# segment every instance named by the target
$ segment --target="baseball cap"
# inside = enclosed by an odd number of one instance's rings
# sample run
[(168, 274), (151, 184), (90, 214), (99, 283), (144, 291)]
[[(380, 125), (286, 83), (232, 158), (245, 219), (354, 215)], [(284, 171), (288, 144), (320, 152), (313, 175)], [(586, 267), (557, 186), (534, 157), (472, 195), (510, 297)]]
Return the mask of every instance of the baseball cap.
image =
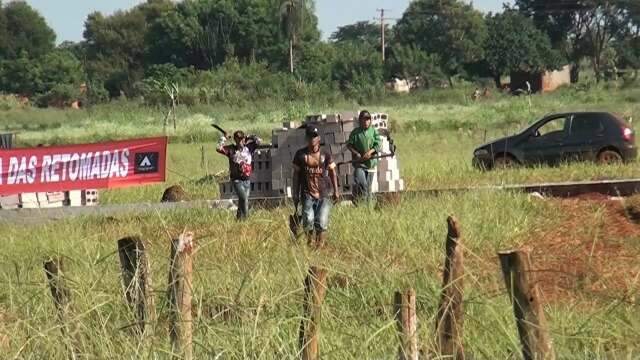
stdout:
[(307, 138), (311, 138), (318, 137), (319, 135), (318, 129), (314, 126), (307, 126), (305, 131), (305, 135)]

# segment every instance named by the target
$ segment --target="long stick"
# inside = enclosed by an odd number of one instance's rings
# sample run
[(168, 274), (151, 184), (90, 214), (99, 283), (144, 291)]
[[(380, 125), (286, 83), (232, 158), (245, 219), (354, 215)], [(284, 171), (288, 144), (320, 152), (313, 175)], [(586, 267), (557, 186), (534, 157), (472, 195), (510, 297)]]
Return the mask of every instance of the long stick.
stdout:
[(182, 359), (189, 360), (193, 359), (192, 338), (192, 316), (191, 312), (192, 306), (192, 269), (193, 233), (187, 232), (172, 240), (171, 247), (171, 263), (169, 277), (169, 300), (171, 308), (170, 325), (170, 335), (173, 353), (178, 356), (182, 356)]
[(69, 315), (71, 311), (71, 302), (70, 291), (66, 285), (63, 273), (63, 264), (62, 259), (49, 259), (44, 262), (45, 274), (47, 278), (54, 304), (57, 310), (59, 320), (61, 324), (61, 331), (69, 350), (71, 359), (76, 359), (79, 353), (78, 346), (79, 343), (75, 329), (69, 322)]
[(443, 275), (443, 287), (441, 300), (436, 321), (436, 329), (437, 341), (440, 355), (456, 359), (465, 359), (462, 341), (463, 335), (463, 282), (464, 274), (463, 255), (459, 227), (456, 219), (452, 217), (447, 218), (448, 232), (446, 242), (446, 253), (444, 270)]
[(327, 270), (315, 267), (311, 267), (305, 281), (305, 291), (303, 308), (304, 316), (301, 322), (300, 328), (299, 343), (301, 350), (301, 356), (302, 360), (319, 360), (319, 340), (320, 328), (321, 310), (325, 295), (327, 286)]
[(418, 360), (419, 353), (418, 351), (417, 328), (416, 299), (416, 295), (415, 290), (411, 289), (404, 292), (396, 292), (394, 298), (394, 310), (397, 324), (401, 339), (401, 344), (399, 348), (399, 360)]
[(532, 275), (529, 253), (521, 250), (499, 252), (499, 256), (507, 290), (513, 303), (515, 317), (522, 345), (523, 356), (525, 360), (554, 360), (555, 356), (540, 298), (539, 289)]
[(123, 280), (123, 285), (126, 299), (129, 306), (134, 310), (140, 333), (143, 334), (150, 331), (155, 320), (155, 308), (153, 295), (151, 289), (151, 279), (149, 262), (146, 254), (146, 250), (143, 241), (137, 237), (129, 237), (118, 240), (118, 249), (121, 265)]

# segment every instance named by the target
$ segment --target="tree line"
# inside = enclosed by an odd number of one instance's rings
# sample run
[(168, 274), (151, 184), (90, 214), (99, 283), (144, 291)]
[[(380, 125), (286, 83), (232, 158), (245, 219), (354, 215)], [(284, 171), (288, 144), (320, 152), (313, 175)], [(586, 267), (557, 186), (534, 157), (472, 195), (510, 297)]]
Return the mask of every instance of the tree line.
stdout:
[[(423, 86), (454, 85), (456, 79), (492, 78), (499, 87), (501, 77), (513, 71), (537, 72), (558, 69), (567, 64), (571, 64), (573, 81), (579, 79), (580, 62), (588, 60), (599, 82), (620, 68), (636, 74), (640, 66), (640, 3), (636, 0), (518, 0), (498, 13), (485, 15), (462, 0), (413, 0), (394, 27), (384, 27), (387, 42), (383, 50), (380, 41), (382, 28), (377, 24), (365, 21), (342, 27), (322, 42), (313, 0), (185, 0), (177, 3), (169, 0), (149, 0), (137, 6), (106, 16), (98, 12), (90, 14), (85, 21), (82, 41), (56, 44), (56, 35), (41, 15), (24, 1), (0, 2), (0, 91), (32, 98), (42, 107), (64, 99), (83, 97), (92, 104), (116, 97), (142, 97), (149, 102), (165, 102), (164, 89), (172, 83), (183, 103), (239, 102), (272, 97), (288, 100), (321, 96), (371, 97), (383, 91), (383, 82), (393, 77), (421, 79)], [(384, 50), (388, 59), (383, 62), (380, 54)]]

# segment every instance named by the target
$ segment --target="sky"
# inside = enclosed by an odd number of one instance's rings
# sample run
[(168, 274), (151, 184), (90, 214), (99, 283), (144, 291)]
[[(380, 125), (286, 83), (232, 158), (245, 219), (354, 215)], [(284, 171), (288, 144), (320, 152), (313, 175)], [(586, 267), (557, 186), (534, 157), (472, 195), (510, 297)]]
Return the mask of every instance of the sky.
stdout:
[[(57, 42), (82, 40), (83, 27), (88, 14), (98, 10), (104, 14), (110, 14), (119, 9), (128, 9), (145, 0), (26, 0), (30, 5), (38, 10), (46, 19), (49, 26), (53, 28), (57, 35)], [(316, 7), (320, 28), (325, 39), (329, 37), (338, 27), (360, 21), (374, 20), (379, 15), (375, 10), (380, 8), (389, 9), (384, 17), (395, 18), (400, 18), (411, 0), (316, 0)], [(503, 1), (511, 4), (514, 0), (476, 0), (472, 2), (475, 7), (484, 12), (501, 10)]]

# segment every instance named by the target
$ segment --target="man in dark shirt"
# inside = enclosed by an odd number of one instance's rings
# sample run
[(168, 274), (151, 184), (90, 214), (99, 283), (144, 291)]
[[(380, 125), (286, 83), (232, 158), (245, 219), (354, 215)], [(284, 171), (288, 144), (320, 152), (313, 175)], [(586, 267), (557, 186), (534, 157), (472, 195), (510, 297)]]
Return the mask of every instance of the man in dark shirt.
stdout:
[(249, 210), (250, 178), (252, 171), (252, 155), (260, 144), (260, 139), (255, 136), (246, 137), (242, 131), (236, 131), (233, 136), (235, 143), (234, 145), (223, 145), (226, 141), (226, 134), (220, 138), (217, 148), (217, 152), (227, 157), (229, 161), (230, 180), (232, 181), (235, 193), (238, 197), (238, 204), (237, 219), (241, 221), (246, 220), (249, 214)]
[(296, 206), (301, 200), (303, 207), (303, 225), (308, 237), (309, 245), (318, 248), (324, 247), (326, 240), (326, 233), (328, 229), (329, 216), (332, 205), (331, 196), (335, 202), (339, 197), (336, 169), (336, 165), (332, 158), (330, 153), (321, 150), (321, 140), (317, 129), (309, 124), (305, 133), (308, 144), (306, 148), (301, 149), (296, 152), (293, 162), (293, 199)]

